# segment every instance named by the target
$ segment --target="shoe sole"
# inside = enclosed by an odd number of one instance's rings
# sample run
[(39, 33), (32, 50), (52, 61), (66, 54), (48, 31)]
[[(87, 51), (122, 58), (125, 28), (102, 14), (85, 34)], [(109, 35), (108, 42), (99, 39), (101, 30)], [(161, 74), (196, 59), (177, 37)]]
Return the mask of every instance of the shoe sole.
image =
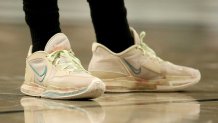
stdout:
[(182, 90), (193, 85), (194, 85), (199, 82), (201, 77), (200, 78), (200, 74), (198, 78), (197, 76), (195, 79), (186, 80), (182, 81), (169, 81), (162, 79), (164, 80), (148, 81), (135, 81), (138, 80), (132, 77), (129, 77), (113, 79), (102, 79), (102, 80), (106, 85), (106, 92), (140, 92), (144, 91), (149, 92), (149, 91), (154, 92), (163, 92), (178, 91)]
[(35, 83), (31, 82), (30, 81), (31, 85), (29, 85), (24, 83), (21, 87), (21, 92), (27, 95), (31, 96), (47, 98), (54, 99), (91, 99), (96, 98), (100, 96), (104, 93), (105, 89), (105, 87), (104, 83), (100, 82), (93, 82), (87, 87), (82, 88), (78, 90), (65, 91), (56, 89), (47, 89), (44, 87)]

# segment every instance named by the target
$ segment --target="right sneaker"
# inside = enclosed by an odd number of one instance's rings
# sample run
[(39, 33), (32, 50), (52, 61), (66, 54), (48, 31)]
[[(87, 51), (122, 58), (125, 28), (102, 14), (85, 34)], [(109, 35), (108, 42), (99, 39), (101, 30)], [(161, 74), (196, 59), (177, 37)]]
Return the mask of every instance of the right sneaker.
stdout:
[(131, 46), (125, 50), (119, 53), (115, 53), (103, 45), (98, 43), (93, 43), (92, 52), (93, 50), (93, 56), (90, 62), (89, 66), (89, 70), (93, 75), (98, 77), (105, 82), (106, 86), (106, 91), (111, 92), (118, 92), (141, 91), (176, 91), (181, 90), (197, 83), (198, 83), (201, 77), (199, 70), (188, 67), (176, 65), (170, 62), (163, 60), (157, 56), (155, 52), (142, 41), (145, 35), (145, 32), (141, 32), (140, 37), (135, 30), (131, 27), (131, 31), (134, 37), (135, 45)]
[(39, 51), (32, 53), (32, 47), (30, 47), (28, 55), (26, 59), (26, 65), (25, 80), (21, 87), (21, 92), (27, 95), (34, 96), (43, 97), (53, 99), (68, 99), (95, 98), (100, 96), (104, 93), (105, 89), (105, 85), (100, 79), (89, 74), (89, 72), (85, 70), (81, 64), (79, 59), (75, 57), (75, 56), (71, 49), (70, 43), (67, 37), (62, 33), (58, 33), (51, 37), (47, 43), (45, 47), (44, 51)]

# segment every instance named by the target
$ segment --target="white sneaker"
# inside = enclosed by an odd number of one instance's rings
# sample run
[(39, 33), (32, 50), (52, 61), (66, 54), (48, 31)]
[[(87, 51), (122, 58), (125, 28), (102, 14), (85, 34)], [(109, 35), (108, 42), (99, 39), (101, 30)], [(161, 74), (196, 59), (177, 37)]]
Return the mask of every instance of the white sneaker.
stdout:
[(119, 92), (140, 91), (173, 91), (180, 90), (195, 84), (199, 81), (201, 76), (199, 71), (195, 69), (182, 66), (175, 65), (167, 61), (165, 61), (158, 57), (153, 50), (146, 45), (143, 41), (144, 35), (145, 37), (145, 32), (142, 32), (139, 37), (136, 31), (131, 28), (131, 30), (134, 36), (135, 44), (124, 51), (120, 53), (115, 53), (110, 50), (106, 47), (98, 43), (93, 43), (92, 49), (93, 53), (93, 56), (89, 65), (89, 71), (94, 75), (98, 77), (104, 81), (106, 85), (106, 91), (111, 92)]
[(67, 37), (62, 33), (57, 33), (49, 40), (46, 46), (44, 51), (39, 51), (32, 53), (32, 47), (30, 47), (28, 55), (26, 61), (26, 65), (25, 80), (21, 88), (21, 92), (28, 95), (32, 96), (36, 96), (54, 99), (70, 99), (91, 98), (95, 98), (100, 96), (104, 93), (105, 87), (104, 83), (98, 78), (91, 75), (84, 69), (79, 60), (75, 57), (73, 52), (71, 51), (71, 47)]

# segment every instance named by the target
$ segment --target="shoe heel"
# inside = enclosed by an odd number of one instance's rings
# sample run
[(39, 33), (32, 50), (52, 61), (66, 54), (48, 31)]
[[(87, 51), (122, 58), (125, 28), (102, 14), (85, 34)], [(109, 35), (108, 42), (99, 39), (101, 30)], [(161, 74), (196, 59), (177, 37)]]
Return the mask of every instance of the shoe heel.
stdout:
[(39, 85), (32, 83), (29, 85), (24, 83), (21, 87), (21, 89), (20, 89), (22, 93), (23, 93), (30, 96), (37, 96), (41, 97), (41, 95), (44, 91), (45, 89)]

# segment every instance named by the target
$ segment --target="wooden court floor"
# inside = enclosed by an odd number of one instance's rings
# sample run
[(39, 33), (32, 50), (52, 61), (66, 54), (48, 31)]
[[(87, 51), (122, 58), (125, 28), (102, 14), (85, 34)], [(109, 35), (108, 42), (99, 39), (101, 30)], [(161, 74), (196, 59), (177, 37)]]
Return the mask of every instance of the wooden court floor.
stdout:
[[(144, 41), (156, 51), (159, 56), (166, 60), (182, 65), (189, 66), (200, 69), (202, 76), (200, 83), (195, 86), (188, 88), (181, 92), (165, 93), (108, 93), (97, 99), (90, 101), (63, 101), (29, 97), (22, 94), (19, 90), (23, 80), (25, 63), (25, 59), (30, 43), (30, 37), (28, 28), (22, 24), (0, 24), (0, 97), (0, 123), (86, 123), (218, 123), (218, 31), (212, 27), (210, 28), (194, 25), (149, 25), (133, 24), (137, 31), (147, 30), (147, 36)], [(69, 37), (76, 56), (78, 56), (86, 69), (91, 57), (91, 45), (95, 38), (92, 27), (89, 23), (84, 25), (62, 25), (63, 32)]]

